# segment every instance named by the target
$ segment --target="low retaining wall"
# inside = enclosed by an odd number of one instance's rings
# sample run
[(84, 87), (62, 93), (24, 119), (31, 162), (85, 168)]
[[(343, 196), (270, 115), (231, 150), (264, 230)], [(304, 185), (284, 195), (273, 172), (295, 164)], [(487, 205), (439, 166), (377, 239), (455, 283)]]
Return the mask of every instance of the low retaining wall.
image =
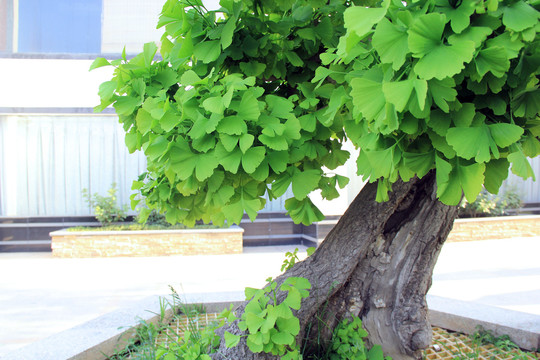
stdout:
[[(511, 238), (516, 237), (521, 237), (540, 236), (540, 215), (527, 215), (525, 216), (511, 216), (495, 217), (456, 219), (454, 223), (453, 228), (448, 237), (446, 242), (465, 241), (470, 241)], [(338, 219), (326, 220), (314, 224), (310, 226), (310, 235), (320, 244), (328, 233), (337, 224)]]
[(529, 216), (517, 216), (497, 217), (481, 218), (457, 219), (454, 223), (453, 228), (448, 237), (447, 241), (471, 241), (510, 238), (517, 237), (540, 236), (540, 216), (535, 215)]
[(229, 228), (216, 229), (157, 230), (139, 231), (69, 231), (63, 230), (51, 232), (53, 256), (62, 257), (74, 257), (78, 258), (91, 257), (140, 256), (190, 255), (236, 254), (243, 252), (243, 229), (235, 225)]

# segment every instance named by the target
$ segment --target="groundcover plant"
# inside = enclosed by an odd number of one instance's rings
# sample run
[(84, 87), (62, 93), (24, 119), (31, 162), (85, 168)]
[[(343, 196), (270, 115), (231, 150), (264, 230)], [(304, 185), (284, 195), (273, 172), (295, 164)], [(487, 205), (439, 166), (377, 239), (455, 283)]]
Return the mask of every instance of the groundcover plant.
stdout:
[[(221, 1), (221, 10), (208, 12), (199, 0), (166, 1), (157, 26), (165, 28), (159, 51), (162, 60), (155, 60), (158, 46), (146, 43), (142, 53), (129, 60), (97, 59), (91, 67), (115, 65), (114, 77), (100, 86), (101, 109), (113, 105), (127, 133), (126, 144), (131, 151), (143, 150), (148, 158), (148, 170), (135, 184), (149, 207), (166, 213), (168, 222), (192, 224), (198, 219), (216, 224), (240, 222), (244, 212), (253, 220), (265, 204), (264, 195), (275, 199), (291, 188), (294, 196), (286, 201), (286, 209), (295, 222), (309, 224), (324, 217), (307, 196), (318, 190), (326, 200), (338, 197), (337, 187), (344, 187), (349, 179), (331, 173), (350, 156), (341, 146), (347, 138), (362, 150), (357, 159), (358, 175), (369, 181), (316, 252), (275, 280), (277, 290), (275, 301), (281, 303), (289, 292), (280, 290), (287, 278), (304, 278), (313, 286), (294, 316), (300, 321), (295, 341), (307, 352), (326, 343), (342, 319), (359, 315), (372, 343), (382, 344), (386, 353), (397, 359), (416, 359), (431, 340), (425, 297), (437, 255), (450, 230), (462, 196), (472, 202), (483, 188), (495, 194), (509, 171), (526, 178), (534, 175), (527, 158), (540, 154), (540, 136), (538, 76), (540, 56), (538, 1), (456, 0), (376, 1), (269, 0)], [(265, 359), (275, 355), (250, 351), (243, 336), (236, 347), (227, 348), (224, 339), (214, 358)], [(233, 335), (245, 334), (236, 321), (221, 329)], [(317, 331), (319, 342), (312, 341), (312, 331)]]

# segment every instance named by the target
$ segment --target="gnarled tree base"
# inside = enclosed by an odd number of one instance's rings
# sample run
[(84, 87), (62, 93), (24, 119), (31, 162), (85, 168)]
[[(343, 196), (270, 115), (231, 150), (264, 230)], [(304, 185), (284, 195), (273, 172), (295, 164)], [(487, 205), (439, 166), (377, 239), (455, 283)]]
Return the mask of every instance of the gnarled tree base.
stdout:
[[(310, 296), (302, 301), (302, 307), (296, 314), (300, 321), (302, 331), (299, 335), (307, 349), (315, 350), (330, 339), (333, 329), (341, 319), (355, 315), (361, 317), (364, 326), (369, 333), (369, 341), (373, 344), (381, 344), (386, 355), (390, 355), (396, 360), (419, 359), (421, 350), (431, 343), (431, 328), (427, 320), (427, 308), (425, 296), (431, 284), (432, 271), (441, 248), (451, 229), (458, 209), (442, 204), (436, 198), (435, 174), (431, 172), (422, 179), (413, 179), (406, 183), (399, 181), (395, 183), (389, 201), (382, 203), (375, 202), (376, 184), (367, 184), (314, 254), (276, 279), (279, 285), (286, 277), (297, 276), (308, 278), (312, 285)], [(223, 343), (213, 359), (271, 359), (275, 357), (263, 353), (252, 354), (243, 341), (236, 347), (228, 350)], [(241, 334), (235, 323), (226, 328), (229, 332)], [(244, 311), (242, 306), (237, 313)]]

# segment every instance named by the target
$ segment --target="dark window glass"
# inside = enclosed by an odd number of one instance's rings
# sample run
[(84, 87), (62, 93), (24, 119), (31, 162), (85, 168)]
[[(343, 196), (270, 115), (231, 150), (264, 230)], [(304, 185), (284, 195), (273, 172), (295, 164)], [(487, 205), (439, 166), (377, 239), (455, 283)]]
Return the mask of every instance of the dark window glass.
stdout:
[(18, 52), (29, 53), (87, 53), (96, 54), (101, 52), (101, 16), (102, 4), (101, 0), (19, 0), (19, 11)]

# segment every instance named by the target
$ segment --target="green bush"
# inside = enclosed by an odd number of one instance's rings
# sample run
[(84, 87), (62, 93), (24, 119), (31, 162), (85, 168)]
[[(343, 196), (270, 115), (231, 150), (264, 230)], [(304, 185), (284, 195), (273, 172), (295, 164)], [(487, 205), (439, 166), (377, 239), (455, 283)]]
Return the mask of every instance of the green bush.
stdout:
[(164, 227), (170, 227), (171, 225), (166, 219), (165, 215), (160, 213), (154, 209), (150, 210), (150, 209), (143, 207), (138, 208), (138, 213), (134, 220), (136, 222), (140, 224), (149, 225), (156, 225)]
[(522, 205), (521, 197), (515, 187), (510, 187), (505, 191), (498, 195), (494, 195), (483, 189), (474, 202), (469, 202), (465, 199), (461, 202), (459, 212), (459, 217), (471, 217), (494, 216), (510, 215), (509, 210), (515, 209), (519, 209)]
[(103, 226), (109, 225), (114, 222), (124, 221), (127, 216), (127, 205), (120, 207), (117, 202), (116, 190), (116, 183), (112, 183), (111, 187), (108, 191), (108, 196), (99, 195), (98, 193), (90, 194), (87, 188), (82, 189), (82, 196), (93, 210), (93, 212), (96, 218), (101, 224)]

